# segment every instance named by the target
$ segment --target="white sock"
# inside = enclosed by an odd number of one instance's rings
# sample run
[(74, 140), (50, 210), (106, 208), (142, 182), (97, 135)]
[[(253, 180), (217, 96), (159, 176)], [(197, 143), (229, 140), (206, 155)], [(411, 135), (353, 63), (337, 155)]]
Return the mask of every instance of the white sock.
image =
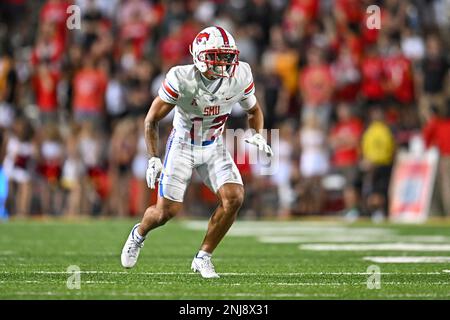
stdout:
[(199, 250), (196, 256), (198, 258), (203, 258), (205, 256), (211, 257), (211, 254), (205, 251), (201, 250)]
[(141, 243), (147, 238), (142, 236), (141, 236), (138, 231), (138, 227), (136, 227), (135, 229), (134, 227), (133, 234), (133, 239), (139, 243)]

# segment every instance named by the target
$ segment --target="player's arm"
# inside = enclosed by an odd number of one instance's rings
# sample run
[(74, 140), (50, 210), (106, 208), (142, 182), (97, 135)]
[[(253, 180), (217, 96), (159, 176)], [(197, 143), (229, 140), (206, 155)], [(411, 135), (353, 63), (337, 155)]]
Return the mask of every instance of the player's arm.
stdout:
[(154, 190), (157, 177), (163, 168), (161, 161), (158, 155), (159, 127), (159, 121), (165, 117), (174, 107), (176, 105), (163, 101), (158, 95), (153, 101), (151, 106), (146, 116), (144, 129), (145, 133), (145, 139), (149, 157), (148, 166), (146, 173), (147, 186)]
[(247, 109), (247, 114), (249, 127), (255, 131), (257, 133), (262, 133), (262, 130), (264, 126), (264, 116), (260, 105), (258, 101), (256, 99), (255, 105), (248, 110)]
[(159, 126), (158, 125), (160, 120), (161, 120), (176, 106), (162, 100), (158, 95), (153, 101), (151, 106), (146, 116), (145, 121), (145, 139), (148, 153), (149, 157), (158, 157)]
[(247, 113), (249, 127), (255, 132), (253, 136), (245, 139), (246, 142), (257, 146), (260, 151), (264, 151), (267, 156), (272, 156), (273, 152), (271, 148), (267, 143), (265, 139), (262, 135), (262, 131), (264, 127), (264, 116), (261, 107), (259, 103), (254, 95), (251, 96), (245, 99), (246, 100), (241, 101), (241, 105)]

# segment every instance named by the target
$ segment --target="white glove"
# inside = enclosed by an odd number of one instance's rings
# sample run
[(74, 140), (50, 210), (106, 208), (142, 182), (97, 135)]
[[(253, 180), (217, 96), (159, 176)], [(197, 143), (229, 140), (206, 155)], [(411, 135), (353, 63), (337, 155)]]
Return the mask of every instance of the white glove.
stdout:
[(162, 171), (163, 167), (161, 161), (158, 157), (152, 157), (152, 158), (148, 160), (148, 166), (146, 172), (146, 179), (148, 187), (152, 189), (155, 189), (155, 184), (157, 180), (158, 174)]
[(247, 138), (245, 138), (244, 141), (246, 142), (254, 145), (257, 146), (260, 151), (264, 151), (266, 154), (266, 155), (270, 157), (273, 156), (273, 152), (271, 148), (267, 143), (265, 139), (261, 134), (257, 133), (252, 136), (253, 137)]

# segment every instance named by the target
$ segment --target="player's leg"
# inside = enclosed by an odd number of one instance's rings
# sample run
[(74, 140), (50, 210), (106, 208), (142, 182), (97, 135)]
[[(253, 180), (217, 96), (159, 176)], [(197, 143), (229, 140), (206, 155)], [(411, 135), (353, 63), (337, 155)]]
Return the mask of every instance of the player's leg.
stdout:
[(128, 268), (132, 267), (136, 264), (139, 253), (148, 232), (153, 229), (163, 225), (180, 211), (185, 191), (192, 174), (192, 160), (191, 153), (188, 148), (184, 147), (181, 144), (169, 141), (165, 159), (163, 171), (160, 178), (158, 199), (156, 204), (147, 208), (141, 221), (133, 227), (123, 248), (121, 257), (122, 265)]
[(223, 145), (218, 145), (211, 155), (203, 165), (197, 168), (197, 171), (207, 186), (218, 195), (219, 201), (219, 205), (211, 217), (208, 224), (208, 229), (205, 236), (199, 251), (194, 258), (190, 267), (195, 271), (199, 271), (204, 278), (219, 278), (211, 261), (212, 253), (224, 237), (237, 217), (238, 212), (243, 202), (244, 194), (242, 179), (236, 165), (228, 152)]
[(242, 185), (234, 183), (225, 183), (219, 190), (217, 194), (219, 198), (220, 203), (208, 222), (208, 228), (200, 249), (205, 252), (212, 254), (220, 242), (228, 231), (235, 220), (244, 198), (244, 189)]
[(147, 235), (149, 231), (163, 225), (177, 214), (180, 210), (182, 206), (182, 202), (173, 201), (160, 196), (159, 196), (156, 204), (147, 208), (141, 222), (135, 225), (132, 229), (122, 250), (121, 258), (122, 266), (128, 268), (133, 267), (136, 263), (139, 256), (140, 250), (143, 246)]
[(211, 257), (213, 252), (229, 230), (236, 218), (239, 210), (243, 202), (244, 194), (244, 190), (242, 185), (235, 183), (227, 183), (220, 187), (217, 193), (220, 201), (219, 205), (211, 217), (208, 223), (208, 228), (205, 236), (199, 251), (194, 258), (191, 265), (191, 269), (195, 272), (197, 271), (201, 273), (202, 277), (207, 278), (218, 278), (219, 276), (215, 271), (214, 267), (211, 261)]
[(163, 225), (172, 218), (180, 211), (182, 207), (182, 203), (180, 202), (170, 200), (163, 197), (159, 196), (156, 204), (151, 206), (147, 208), (141, 221), (137, 229), (138, 234), (142, 237), (145, 237), (149, 231)]

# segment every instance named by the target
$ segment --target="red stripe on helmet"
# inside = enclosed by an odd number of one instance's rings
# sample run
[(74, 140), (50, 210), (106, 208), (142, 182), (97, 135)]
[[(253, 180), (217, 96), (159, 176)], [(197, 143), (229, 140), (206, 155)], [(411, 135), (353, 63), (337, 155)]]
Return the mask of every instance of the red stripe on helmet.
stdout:
[(229, 40), (227, 35), (224, 29), (218, 26), (215, 27), (220, 31), (222, 38), (223, 36), (224, 43), (225, 45), (229, 45)]

